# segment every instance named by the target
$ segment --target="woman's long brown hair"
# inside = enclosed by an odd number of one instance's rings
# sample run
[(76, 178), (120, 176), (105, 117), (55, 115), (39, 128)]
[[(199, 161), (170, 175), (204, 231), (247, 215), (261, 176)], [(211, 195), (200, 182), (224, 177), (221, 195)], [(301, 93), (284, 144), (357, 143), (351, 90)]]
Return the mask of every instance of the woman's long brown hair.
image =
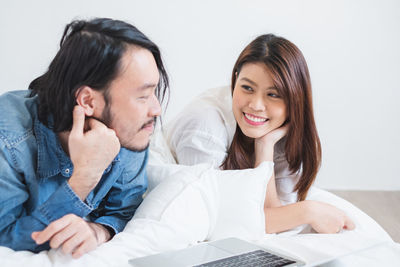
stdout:
[[(305, 60), (300, 50), (291, 42), (283, 38), (269, 34), (260, 36), (253, 41), (242, 51), (233, 68), (231, 86), (232, 94), (235, 86), (236, 79), (244, 65), (248, 63), (263, 63), (269, 71), (275, 85), (283, 99), (286, 105), (286, 113), (288, 117), (289, 127), (286, 137), (285, 153), (289, 166), (289, 170), (293, 173), (298, 173), (300, 177), (294, 189), (298, 195), (298, 202), (305, 199), (308, 191), (315, 179), (321, 163), (321, 146), (316, 127), (313, 112), (311, 84), (308, 68)], [(253, 168), (255, 163), (254, 150), (254, 139), (251, 139), (244, 135), (238, 124), (227, 156), (221, 166), (224, 170), (231, 169), (240, 169)]]

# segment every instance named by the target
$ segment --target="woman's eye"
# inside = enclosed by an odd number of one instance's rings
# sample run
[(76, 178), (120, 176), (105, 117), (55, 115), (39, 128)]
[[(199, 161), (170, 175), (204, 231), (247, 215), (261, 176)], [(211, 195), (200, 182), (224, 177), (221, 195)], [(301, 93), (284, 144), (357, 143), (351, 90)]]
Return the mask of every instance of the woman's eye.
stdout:
[(268, 96), (275, 98), (279, 98), (281, 97), (277, 94), (273, 93), (268, 93)]
[(242, 85), (242, 88), (247, 91), (252, 91), (254, 90), (250, 87), (246, 85)]
[(148, 96), (142, 96), (137, 99), (144, 100), (146, 100), (150, 97)]

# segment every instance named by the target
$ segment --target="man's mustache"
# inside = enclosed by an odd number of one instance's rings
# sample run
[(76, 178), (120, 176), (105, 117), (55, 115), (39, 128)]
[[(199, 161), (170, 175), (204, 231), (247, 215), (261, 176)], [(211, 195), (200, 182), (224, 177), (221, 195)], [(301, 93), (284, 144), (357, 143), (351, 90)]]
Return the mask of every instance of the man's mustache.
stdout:
[(149, 121), (144, 124), (143, 125), (141, 128), (142, 129), (152, 124), (154, 124), (154, 127), (156, 122), (156, 117), (153, 118), (149, 120)]

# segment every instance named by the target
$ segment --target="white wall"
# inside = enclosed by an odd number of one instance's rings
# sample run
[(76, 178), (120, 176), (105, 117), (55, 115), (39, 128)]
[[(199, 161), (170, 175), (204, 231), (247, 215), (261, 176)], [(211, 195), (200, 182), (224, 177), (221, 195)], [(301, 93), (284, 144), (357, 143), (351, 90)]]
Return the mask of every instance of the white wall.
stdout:
[(395, 0), (365, 1), (346, 0), (326, 1), (317, 0), (299, 1), (267, 1), (263, 0), (223, 1), (153, 1), (108, 1), (104, 0), (90, 1), (75, 0), (63, 1), (17, 1), (3, 1), (0, 5), (0, 94), (9, 90), (26, 89), (31, 80), (44, 72), (57, 50), (64, 25), (74, 18), (111, 17), (128, 21), (134, 24), (160, 46), (171, 78), (171, 100), (166, 116), (167, 120), (177, 113), (191, 98), (208, 88), (228, 84), (232, 66), (242, 48), (257, 35), (271, 32), (285, 37), (297, 44), (307, 59), (312, 77), (316, 118), (323, 147), (323, 164), (317, 182), (320, 187), (333, 189), (400, 190), (399, 138), (400, 126), (400, 40), (400, 1)]

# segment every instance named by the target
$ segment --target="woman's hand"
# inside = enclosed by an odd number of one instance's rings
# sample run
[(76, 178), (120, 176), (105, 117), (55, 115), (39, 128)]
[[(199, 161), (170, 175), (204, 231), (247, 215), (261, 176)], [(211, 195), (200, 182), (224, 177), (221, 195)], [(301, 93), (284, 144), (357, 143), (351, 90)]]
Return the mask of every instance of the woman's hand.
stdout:
[(259, 145), (263, 146), (268, 145), (274, 145), (287, 134), (288, 129), (289, 125), (288, 124), (284, 124), (284, 125), (278, 128), (273, 130), (265, 135), (259, 138), (255, 139), (256, 145), (256, 146)]
[(254, 143), (255, 147), (255, 152), (256, 162), (255, 167), (257, 167), (261, 162), (266, 161), (273, 161), (274, 145), (287, 134), (288, 128), (288, 124), (284, 124), (284, 125), (278, 128), (273, 130), (265, 135), (259, 138), (256, 138)]
[(329, 204), (317, 201), (307, 201), (307, 208), (309, 216), (309, 223), (316, 232), (329, 234), (334, 233), (339, 233), (342, 229), (353, 230), (355, 226), (354, 222), (341, 210)]
[(264, 206), (265, 218), (265, 229), (267, 233), (277, 233), (289, 230), (300, 225), (306, 224), (310, 224), (315, 231), (319, 233), (338, 233), (341, 229), (353, 230), (355, 226), (352, 220), (341, 210), (329, 204), (317, 201), (306, 200), (283, 206), (269, 208)]

